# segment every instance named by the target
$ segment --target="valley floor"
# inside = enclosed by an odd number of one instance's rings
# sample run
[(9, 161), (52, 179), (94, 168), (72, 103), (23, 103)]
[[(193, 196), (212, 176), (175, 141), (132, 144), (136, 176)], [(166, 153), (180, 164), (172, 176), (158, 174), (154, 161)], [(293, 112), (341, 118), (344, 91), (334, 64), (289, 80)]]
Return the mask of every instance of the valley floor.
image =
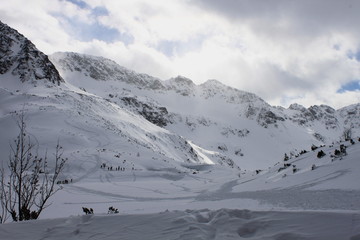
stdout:
[[(40, 220), (21, 223), (9, 223), (0, 225), (0, 239), (157, 239), (272, 239), (276, 240), (295, 239), (338, 239), (360, 240), (360, 189), (358, 182), (360, 143), (348, 147), (348, 154), (340, 158), (331, 158), (332, 148), (322, 148), (328, 154), (322, 159), (315, 158), (316, 152), (311, 152), (288, 161), (299, 169), (294, 173), (292, 167), (279, 171), (282, 163), (258, 172), (244, 172), (216, 165), (202, 166), (200, 170), (179, 171), (168, 168), (153, 168), (145, 170), (109, 171), (96, 165), (99, 161), (93, 155), (94, 168), (87, 166), (88, 172), (74, 177), (71, 183), (62, 185), (63, 189), (58, 192), (53, 199), (53, 203), (42, 215)], [(81, 207), (93, 208), (95, 215), (84, 215)], [(119, 214), (106, 214), (110, 205), (119, 209)], [(315, 162), (316, 170), (310, 170)]]
[(353, 240), (360, 239), (360, 213), (301, 212), (280, 212), (219, 209), (215, 211), (205, 210), (196, 210), (164, 212), (151, 214), (125, 215), (113, 215), (109, 216), (97, 215), (88, 215), (50, 220), (42, 220), (16, 224), (15, 223), (0, 225), (0, 239), (26, 239), (30, 240), (49, 239), (102, 239), (111, 240), (120, 239), (124, 240), (151, 239), (157, 240), (186, 239), (202, 239), (206, 240), (213, 239), (223, 240), (230, 239), (271, 239), (275, 240), (302, 239), (332, 240), (349, 239)]

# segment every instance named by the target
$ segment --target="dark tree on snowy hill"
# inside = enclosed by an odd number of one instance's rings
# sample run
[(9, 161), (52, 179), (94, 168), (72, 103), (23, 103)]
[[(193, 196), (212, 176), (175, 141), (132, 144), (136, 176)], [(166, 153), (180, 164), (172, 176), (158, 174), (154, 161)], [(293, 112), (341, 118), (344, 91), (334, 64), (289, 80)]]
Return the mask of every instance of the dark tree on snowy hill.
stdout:
[(317, 154), (317, 158), (321, 158), (325, 156), (326, 155), (323, 151), (323, 150), (319, 151)]
[(48, 165), (48, 159), (46, 153), (44, 158), (40, 158), (34, 154), (36, 147), (26, 129), (24, 110), (18, 117), (17, 124), (20, 130), (17, 137), (10, 146), (10, 153), (7, 172), (3, 167), (0, 172), (0, 183), (1, 223), (5, 222), (10, 215), (13, 221), (21, 221), (33, 219), (37, 219), (42, 211), (49, 206), (48, 202), (49, 198), (55, 194), (59, 190), (56, 186), (57, 179), (64, 167), (67, 160), (62, 157), (63, 150), (59, 143), (57, 144), (54, 155), (54, 164), (51, 169)]
[(311, 147), (311, 150), (314, 151), (318, 148), (317, 146), (313, 144)]

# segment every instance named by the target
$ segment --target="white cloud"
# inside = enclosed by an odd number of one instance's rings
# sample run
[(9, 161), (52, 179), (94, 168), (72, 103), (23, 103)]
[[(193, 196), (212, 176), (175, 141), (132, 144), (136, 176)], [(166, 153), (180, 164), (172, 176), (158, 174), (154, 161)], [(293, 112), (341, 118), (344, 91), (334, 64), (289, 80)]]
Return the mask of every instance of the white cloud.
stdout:
[[(298, 102), (306, 106), (317, 104), (328, 104), (334, 107), (339, 107), (349, 104), (359, 102), (360, 91), (337, 93), (338, 89), (346, 83), (360, 78), (360, 65), (357, 60), (348, 58), (349, 52), (356, 53), (360, 50), (360, 30), (357, 25), (360, 20), (360, 1), (345, 0), (291, 1), (276, 0), (272, 1), (194, 0), (155, 1), (135, 0), (112, 1), (108, 0), (87, 0), (88, 8), (81, 8), (65, 0), (35, 0), (31, 1), (13, 0), (2, 3), (0, 7), (0, 19), (21, 32), (36, 44), (38, 48), (48, 54), (57, 51), (72, 51), (104, 56), (114, 60), (120, 64), (131, 69), (165, 79), (182, 74), (198, 83), (215, 78), (227, 84), (256, 94), (273, 104), (287, 106), (291, 103)], [(120, 33), (118, 38), (107, 42), (94, 39), (85, 40), (80, 37), (81, 29), (77, 29), (81, 24), (72, 24), (72, 21), (89, 25), (96, 24), (115, 29)], [(107, 8), (108, 15), (94, 16), (91, 9), (97, 7)], [(131, 41), (124, 38), (130, 37)]]

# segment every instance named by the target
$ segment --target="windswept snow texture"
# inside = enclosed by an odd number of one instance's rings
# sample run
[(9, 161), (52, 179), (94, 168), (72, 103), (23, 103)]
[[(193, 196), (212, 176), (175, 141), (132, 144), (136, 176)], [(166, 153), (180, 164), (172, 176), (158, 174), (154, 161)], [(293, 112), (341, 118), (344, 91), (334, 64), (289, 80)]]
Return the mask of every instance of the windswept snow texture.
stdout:
[(341, 239), (356, 240), (360, 238), (360, 214), (303, 212), (257, 212), (246, 210), (237, 210), (221, 209), (214, 211), (204, 210), (193, 210), (155, 213), (157, 214), (97, 216), (90, 215), (73, 217), (65, 219), (32, 221), (24, 223), (0, 225), (0, 238), (17, 240), (24, 239), (30, 240), (49, 239), (56, 240), (61, 239), (76, 240), (94, 239), (119, 240), (168, 240), (172, 239), (185, 240), (191, 239), (208, 240), (231, 240), (235, 239), (272, 240), (337, 240)]

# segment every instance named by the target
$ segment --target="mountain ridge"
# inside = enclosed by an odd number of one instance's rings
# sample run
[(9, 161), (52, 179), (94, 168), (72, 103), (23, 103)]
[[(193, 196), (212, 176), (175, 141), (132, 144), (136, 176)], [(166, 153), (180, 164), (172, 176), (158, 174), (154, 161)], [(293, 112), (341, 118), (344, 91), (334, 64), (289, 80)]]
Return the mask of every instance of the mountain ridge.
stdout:
[[(259, 137), (268, 139), (261, 144), (269, 145), (268, 151), (277, 152), (269, 155), (272, 163), (282, 159), (283, 152), (297, 152), (314, 144), (319, 145), (340, 140), (344, 131), (351, 128), (355, 135), (359, 134), (359, 122), (357, 118), (360, 114), (356, 109), (360, 104), (349, 106), (336, 110), (329, 106), (323, 105), (317, 105), (306, 108), (298, 104), (293, 104), (286, 108), (272, 106), (254, 94), (227, 86), (216, 80), (209, 80), (204, 83), (197, 85), (190, 79), (180, 76), (165, 81), (150, 76), (140, 74), (122, 67), (115, 67), (127, 73), (128, 79), (124, 79), (113, 74), (108, 77), (103, 76), (107, 84), (100, 83), (96, 78), (92, 78), (86, 69), (68, 70), (66, 62), (73, 62), (73, 56), (69, 60), (67, 53), (58, 53), (50, 57), (66, 80), (69, 83), (105, 98), (119, 106), (123, 105), (131, 111), (141, 115), (146, 119), (155, 124), (185, 137), (203, 148), (221, 153), (238, 165), (248, 167), (252, 165), (248, 163), (260, 159), (265, 159), (268, 153), (255, 153), (255, 147), (259, 142)], [(78, 61), (97, 62), (99, 58), (89, 55), (70, 53), (77, 57)], [(274, 138), (281, 139), (279, 144), (274, 143)], [(306, 139), (303, 143), (295, 138)], [(96, 68), (97, 64), (90, 64)], [(117, 71), (120, 76), (125, 75)], [(274, 151), (269, 149), (279, 149)]]
[[(84, 105), (103, 100), (120, 110), (131, 112), (131, 114), (174, 134), (185, 141), (190, 140), (193, 144), (213, 153), (206, 157), (213, 158), (214, 162), (234, 166), (238, 165), (243, 168), (256, 168), (274, 163), (282, 159), (284, 153), (296, 153), (312, 145), (319, 145), (341, 140), (345, 131), (351, 129), (354, 136), (359, 134), (360, 103), (336, 110), (328, 106), (323, 105), (306, 108), (297, 104), (293, 104), (286, 108), (272, 106), (256, 95), (251, 93), (227, 86), (216, 80), (209, 80), (204, 83), (197, 85), (190, 79), (180, 76), (164, 81), (146, 74), (137, 73), (119, 65), (115, 62), (106, 58), (76, 53), (56, 53), (48, 57), (37, 50), (33, 44), (15, 30), (3, 24), (5, 40), (1, 42), (2, 55), (10, 61), (6, 70), (3, 74), (3, 80), (5, 88), (9, 83), (5, 83), (11, 74), (11, 79), (16, 78), (23, 82), (27, 79), (35, 86), (37, 80), (47, 79), (52, 86), (44, 85), (48, 87), (56, 86), (68, 96), (74, 93), (84, 100)], [(44, 89), (29, 89), (32, 94), (46, 96), (50, 94)], [(16, 68), (16, 64), (20, 65), (23, 73), (15, 71), (15, 74), (10, 73), (10, 67)], [(258, 144), (267, 146), (266, 150), (259, 152), (257, 148)], [(103, 117), (101, 120), (105, 125), (113, 121)], [(13, 91), (17, 90), (18, 85), (13, 87)], [(55, 76), (48, 76), (52, 71)], [(182, 161), (188, 161), (186, 156)], [(199, 156), (195, 153), (194, 159)], [(151, 140), (153, 134), (149, 133)]]
[(18, 77), (23, 82), (30, 82), (33, 84), (41, 80), (46, 80), (51, 83), (59, 85), (64, 82), (54, 65), (49, 61), (48, 56), (37, 50), (34, 44), (17, 31), (0, 21), (0, 74), (10, 73), (14, 77)]
[[(67, 174), (71, 174), (75, 181), (80, 181), (82, 174), (93, 171), (105, 163), (109, 165), (118, 165), (121, 159), (126, 167), (135, 170), (142, 171), (150, 169), (153, 171), (164, 168), (174, 169), (178, 168), (180, 172), (193, 171), (186, 166), (196, 164), (223, 164), (222, 158), (214, 159), (215, 163), (202, 153), (202, 149), (178, 134), (157, 126), (141, 116), (125, 107), (125, 104), (117, 105), (102, 97), (86, 91), (67, 83), (60, 75), (53, 63), (26, 38), (15, 30), (1, 23), (2, 30), (0, 44), (1, 53), (4, 59), (9, 59), (9, 63), (0, 76), (0, 139), (0, 160), (4, 162), (7, 158), (9, 142), (14, 138), (17, 131), (16, 120), (19, 114), (24, 113), (31, 133), (31, 139), (38, 144), (38, 151), (46, 151), (57, 138), (65, 144), (65, 154), (71, 156), (70, 167), (79, 170), (74, 172), (68, 169)], [(85, 70), (101, 73), (90, 64), (94, 62), (88, 62), (82, 66)], [(24, 75), (13, 71), (20, 65)], [(98, 62), (103, 61), (110, 64), (115, 64), (103, 58), (97, 58)], [(104, 71), (113, 72), (111, 68), (106, 67)], [(94, 78), (102, 75), (92, 75), (88, 76)], [(145, 78), (145, 74), (139, 76)], [(141, 159), (141, 155), (147, 156)]]

